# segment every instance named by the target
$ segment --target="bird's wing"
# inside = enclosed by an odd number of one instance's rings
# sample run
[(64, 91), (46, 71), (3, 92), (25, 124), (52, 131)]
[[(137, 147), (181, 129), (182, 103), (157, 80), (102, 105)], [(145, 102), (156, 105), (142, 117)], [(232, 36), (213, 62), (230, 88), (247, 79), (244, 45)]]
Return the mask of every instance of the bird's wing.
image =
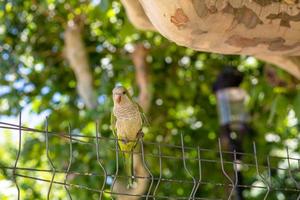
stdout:
[(121, 150), (121, 148), (118, 136), (117, 135), (116, 120), (116, 118), (114, 114), (113, 113), (112, 111), (111, 114), (111, 128), (116, 141), (117, 141), (119, 149), (120, 148)]
[(117, 138), (117, 134), (116, 133), (117, 129), (116, 131), (116, 118), (113, 113), (112, 111), (111, 114), (111, 128), (114, 136)]
[(150, 125), (148, 120), (142, 108), (138, 103), (134, 101), (132, 97), (130, 96), (128, 90), (126, 93), (127, 97), (131, 100), (130, 101), (137, 105), (142, 121), (142, 126), (147, 126), (149, 127)]
[(140, 115), (142, 119), (142, 125), (146, 126), (150, 126), (149, 122), (141, 106), (137, 103), (136, 104), (139, 110)]

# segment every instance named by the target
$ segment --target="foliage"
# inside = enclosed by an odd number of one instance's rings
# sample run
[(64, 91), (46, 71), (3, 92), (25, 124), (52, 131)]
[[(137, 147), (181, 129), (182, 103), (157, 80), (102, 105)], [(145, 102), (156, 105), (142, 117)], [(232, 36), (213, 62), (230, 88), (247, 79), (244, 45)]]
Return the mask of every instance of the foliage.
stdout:
[[(134, 68), (129, 56), (134, 44), (142, 42), (150, 49), (147, 61), (150, 66), (151, 81), (153, 92), (152, 106), (148, 114), (150, 126), (145, 129), (145, 140), (173, 144), (180, 144), (180, 133), (184, 134), (185, 146), (198, 146), (202, 148), (217, 149), (217, 141), (219, 128), (216, 107), (216, 99), (211, 89), (214, 80), (224, 65), (236, 66), (245, 76), (242, 86), (250, 95), (248, 108), (252, 118), (251, 125), (256, 133), (245, 138), (244, 151), (252, 152), (251, 143), (253, 139), (258, 143), (259, 158), (264, 158), (266, 154), (281, 155), (285, 145), (295, 144), (289, 148), (293, 152), (299, 152), (300, 88), (286, 73), (276, 68), (276, 75), (285, 82), (285, 86), (271, 85), (265, 77), (264, 63), (247, 56), (227, 56), (211, 53), (199, 52), (176, 45), (155, 32), (142, 32), (134, 29), (126, 17), (120, 2), (104, 0), (87, 2), (83, 1), (26, 1), (0, 1), (0, 110), (1, 116), (17, 116), (21, 108), (29, 107), (33, 114), (49, 113), (50, 129), (59, 132), (66, 132), (70, 122), (73, 134), (95, 135), (95, 120), (101, 120), (100, 129), (103, 136), (112, 136), (109, 126), (110, 111), (112, 106), (111, 91), (115, 84), (120, 82), (131, 89), (136, 97), (138, 92), (134, 77)], [(63, 55), (63, 38), (65, 25), (78, 14), (85, 17), (84, 38), (88, 53), (99, 105), (96, 111), (87, 111), (76, 92), (76, 80)], [(51, 168), (46, 158), (44, 135), (34, 134), (24, 134), (20, 166), (44, 169)], [(74, 160), (70, 171), (102, 173), (96, 161), (95, 146), (74, 143)], [(51, 157), (56, 167), (62, 170), (66, 168), (69, 154), (67, 141), (56, 137), (51, 137), (50, 144)], [(19, 178), (24, 199), (44, 199), (47, 191), (31, 180)], [(0, 165), (11, 166), (15, 163), (16, 143), (9, 141), (9, 136), (5, 144), (0, 146), (0, 154), (5, 156), (0, 158)], [(183, 184), (162, 184), (158, 194), (165, 195), (189, 196)], [(165, 159), (163, 175), (167, 177), (175, 176), (188, 178), (184, 171), (176, 168), (183, 163)], [(101, 180), (96, 177), (83, 177), (79, 176), (72, 179), (72, 183), (100, 188)], [(203, 173), (212, 180), (220, 180), (222, 175), (214, 171), (220, 172), (220, 166), (208, 164)], [(204, 197), (220, 197), (224, 193), (224, 189), (216, 191), (211, 186), (202, 187), (197, 193)], [(71, 189), (73, 199), (98, 198), (97, 194), (85, 190)], [(54, 199), (66, 199), (66, 193), (62, 186), (55, 186), (51, 195)], [(153, 173), (158, 176), (159, 171), (157, 160), (149, 158), (148, 162)], [(110, 173), (114, 173), (116, 161), (105, 159), (105, 165)], [(108, 149), (101, 149), (101, 157), (106, 158), (114, 158), (114, 152)], [(252, 184), (255, 180), (251, 169), (245, 176), (245, 182)], [(273, 193), (272, 199), (278, 199), (278, 195), (285, 195), (284, 199), (295, 199), (295, 194), (283, 194)], [(277, 178), (280, 186), (291, 184), (284, 175)], [(180, 151), (175, 151), (167, 147), (162, 152), (167, 155), (180, 155)], [(1, 170), (0, 179), (11, 178), (11, 171)], [(146, 152), (158, 153), (157, 146), (146, 145)], [(244, 193), (250, 200), (259, 198), (249, 190)], [(41, 176), (51, 178), (50, 174), (34, 173), (34, 176)], [(212, 151), (206, 155), (209, 159), (217, 156)], [(1, 130), (1, 138), (10, 135)], [(279, 166), (282, 161), (274, 161), (273, 166)], [(7, 199), (6, 194), (0, 194), (0, 199)], [(196, 156), (195, 151), (190, 151), (189, 156)], [(197, 175), (197, 169), (191, 169), (193, 174)], [(45, 189), (49, 184), (42, 183)], [(37, 128), (44, 128), (42, 123)], [(58, 179), (63, 179), (58, 175)]]

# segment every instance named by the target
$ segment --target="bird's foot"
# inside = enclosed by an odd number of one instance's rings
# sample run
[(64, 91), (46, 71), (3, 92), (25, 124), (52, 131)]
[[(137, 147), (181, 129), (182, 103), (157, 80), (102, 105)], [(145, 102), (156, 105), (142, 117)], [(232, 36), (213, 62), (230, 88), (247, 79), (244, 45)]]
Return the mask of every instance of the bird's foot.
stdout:
[(137, 138), (141, 139), (142, 138), (144, 137), (144, 134), (142, 130), (140, 130), (137, 134)]

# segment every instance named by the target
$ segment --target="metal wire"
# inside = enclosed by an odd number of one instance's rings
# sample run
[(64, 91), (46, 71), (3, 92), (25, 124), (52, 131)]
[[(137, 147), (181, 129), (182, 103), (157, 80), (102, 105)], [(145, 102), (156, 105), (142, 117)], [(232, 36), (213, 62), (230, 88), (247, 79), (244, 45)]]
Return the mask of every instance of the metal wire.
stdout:
[(267, 162), (268, 168), (269, 182), (270, 188), (272, 188), (272, 178), (271, 169), (270, 158), (271, 157), (267, 156)]
[(199, 179), (198, 178), (197, 183), (195, 187), (194, 192), (192, 196), (193, 199), (195, 199), (195, 196), (197, 191), (201, 184), (202, 178), (202, 173), (201, 158), (201, 153), (199, 145), (197, 148), (198, 167)]
[(115, 183), (117, 179), (119, 171), (119, 157), (118, 148), (119, 150), (118, 145), (118, 140), (115, 140), (116, 157), (116, 170), (115, 172), (113, 181), (111, 187), (111, 191), (113, 191)]
[(188, 169), (186, 165), (185, 153), (184, 146), (183, 136), (181, 133), (181, 138), (182, 154), (182, 159), (184, 168), (186, 172), (192, 179), (194, 184), (192, 190), (190, 194), (189, 199), (193, 198), (194, 191), (197, 185), (196, 180), (193, 176)]
[[(75, 142), (86, 144), (94, 145), (94, 143), (84, 141), (77, 139), (73, 138), (76, 137), (94, 139), (96, 140), (97, 138), (98, 137), (80, 135), (76, 134), (72, 134), (72, 138), (63, 134), (59, 134), (51, 132), (47, 132), (52, 134), (55, 136), (60, 137), (71, 140)], [(29, 133), (25, 131), (29, 131), (34, 132), (44, 133), (44, 131), (37, 130), (29, 128), (23, 128), (23, 133)], [(174, 156), (164, 155), (162, 155), (163, 158), (168, 159), (182, 159), (182, 158)], [(203, 162), (220, 163), (220, 160), (201, 159)], [(17, 128), (6, 127), (0, 126), (0, 130), (1, 128), (3, 129), (18, 130), (17, 125), (11, 124), (9, 124), (14, 126)], [(200, 148), (200, 151), (205, 152), (214, 152), (219, 153), (219, 151), (212, 150), (210, 149)], [(161, 146), (173, 148), (178, 148), (178, 146), (176, 145), (165, 144), (161, 144)], [(247, 153), (236, 152), (237, 155), (252, 156), (253, 158), (253, 154)], [(120, 139), (101, 137), (101, 136), (97, 139), (104, 140), (118, 140)], [(145, 156), (158, 157), (160, 156), (156, 154), (146, 153), (145, 152)], [(251, 167), (256, 167), (256, 165), (251, 163), (242, 163), (246, 166)], [(288, 169), (277, 167), (273, 167), (270, 169), (275, 170), (286, 170)], [(289, 160), (294, 160), (298, 162), (300, 162), (300, 158), (295, 158), (289, 157)], [(268, 156), (271, 158), (286, 159), (285, 157), (273, 156)], [(144, 142), (145, 145), (149, 144), (153, 145), (157, 143), (149, 142)], [(224, 164), (233, 164), (233, 162), (229, 161), (224, 161)], [(223, 151), (222, 152), (222, 153), (229, 154), (233, 154), (233, 152)], [(183, 148), (186, 150), (192, 150), (193, 148), (184, 146), (186, 147)], [(197, 161), (197, 159), (191, 158), (185, 158), (187, 159), (193, 161), (191, 160)], [(268, 169), (267, 168), (267, 167), (262, 165), (258, 165), (259, 167)], [(109, 150), (116, 151), (116, 150), (117, 149), (113, 148)], [(136, 154), (141, 154), (141, 152), (133, 152)], [(0, 122), (0, 124), (3, 123), (5, 122)]]
[(162, 156), (161, 150), (161, 146), (162, 145), (158, 144), (158, 148), (159, 160), (159, 176), (157, 184), (153, 192), (154, 200), (156, 199), (155, 197), (157, 190), (159, 187), (162, 176), (162, 159), (161, 154)]
[(99, 154), (99, 139), (98, 141), (99, 136), (98, 123), (96, 123), (96, 149), (97, 161), (99, 165), (103, 171), (104, 175), (104, 178), (102, 186), (100, 191), (103, 191), (101, 192), (100, 193), (99, 200), (103, 199), (102, 198), (103, 193), (107, 178), (107, 173), (105, 167), (102, 165)]
[[(98, 193), (104, 193), (112, 195), (117, 195), (137, 197), (144, 197), (144, 198), (148, 196), (148, 198), (154, 198), (154, 196), (152, 195), (140, 195), (132, 194), (117, 192), (112, 192), (105, 190), (106, 191), (99, 190), (85, 186), (81, 185), (73, 184), (65, 184), (69, 187), (73, 187), (78, 189), (82, 189)], [(51, 180), (44, 179), (42, 178), (38, 178), (21, 174), (15, 174), (20, 177), (36, 180), (39, 181), (47, 182), (51, 182)], [(156, 196), (156, 198), (165, 199), (186, 199), (189, 197), (182, 197), (164, 196)], [(205, 198), (197, 197), (196, 200), (222, 200), (219, 198)], [(64, 185), (66, 185), (62, 182), (56, 181), (53, 181), (53, 184)]]
[(270, 186), (269, 184), (261, 174), (260, 174), (258, 165), (257, 152), (256, 145), (254, 141), (253, 144), (254, 156), (255, 160), (256, 168), (257, 175), (261, 178), (262, 182), (266, 185), (267, 189), (267, 192), (264, 197), (264, 200), (267, 199), (268, 196), (270, 192)]
[[(45, 134), (45, 131), (43, 130), (34, 129), (23, 126), (19, 126), (14, 124), (2, 122), (0, 122), (0, 124), (2, 124), (5, 126), (0, 126), (0, 129), (14, 130), (18, 130), (21, 129), (22, 131), (26, 133), (27, 132), (38, 133)], [(66, 139), (70, 139), (68, 135), (61, 133), (63, 134), (59, 134), (54, 132), (49, 132), (48, 130), (48, 134), (52, 134), (54, 136), (61, 137)], [(73, 138), (71, 139), (80, 143), (90, 144), (92, 145), (94, 144), (84, 141), (80, 140), (80, 139)]]
[[(122, 139), (120, 139), (108, 137), (83, 135), (77, 134), (72, 134), (72, 140), (77, 141), (81, 143), (92, 145), (95, 143), (91, 142), (84, 141), (77, 139), (75, 137), (82, 138), (96, 140), (97, 138), (101, 140), (113, 141), (118, 140), (118, 141)], [(0, 126), (0, 129), (4, 129), (19, 130), (19, 126), (15, 124), (0, 122), (0, 124), (5, 124), (8, 126)], [(44, 134), (46, 132), (42, 130), (25, 127), (23, 125), (22, 129), (23, 133), (27, 132), (40, 133)], [(67, 139), (70, 139), (69, 134), (61, 132), (57, 133), (53, 131), (51, 133), (49, 130), (48, 134), (51, 134), (55, 136), (60, 137)], [(181, 145), (177, 145), (164, 143), (160, 143), (162, 147), (173, 148), (180, 150), (182, 149)], [(249, 156), (254, 157), (253, 153), (240, 152), (236, 152), (237, 155)], [(201, 148), (200, 150), (204, 152), (210, 152), (219, 153), (219, 151), (212, 149)], [(157, 142), (144, 141), (142, 142), (146, 145), (152, 145), (157, 146)], [(225, 154), (233, 155), (234, 153), (230, 151), (223, 150), (222, 153)], [(271, 158), (284, 159), (286, 159), (286, 157), (278, 156), (273, 156), (272, 154)], [(192, 150), (195, 148), (193, 147), (185, 146), (184, 149), (187, 150)], [(298, 161), (300, 160), (300, 158), (295, 158), (291, 157), (288, 159)], [(171, 156), (168, 158), (175, 158), (177, 157), (173, 157)], [(115, 151), (115, 147), (111, 150)], [(129, 143), (132, 140), (128, 140)], [(178, 159), (183, 159), (181, 158), (177, 158)]]
[[(290, 148), (286, 147), (287, 158), (288, 164), (288, 170), (290, 178), (291, 178), (298, 189), (300, 188), (300, 184), (297, 182), (292, 173), (290, 162), (289, 155), (289, 149)], [(297, 200), (299, 200), (300, 198), (300, 193), (297, 198)]]
[(234, 152), (234, 162), (233, 166), (235, 178), (234, 185), (232, 189), (234, 192), (236, 190), (238, 183), (238, 177), (237, 162), (237, 157), (235, 149)]
[(71, 126), (69, 123), (68, 130), (70, 138), (69, 143), (69, 163), (67, 168), (65, 172), (66, 175), (65, 176), (64, 182), (65, 186), (64, 186), (66, 191), (67, 191), (68, 196), (70, 200), (72, 200), (72, 197), (68, 188), (66, 185), (70, 169), (72, 164), (73, 158), (72, 142), (72, 135), (71, 130)]
[[(256, 144), (253, 142), (253, 153), (246, 153), (223, 151), (221, 145), (221, 140), (218, 141), (219, 146), (218, 150), (206, 149), (185, 146), (182, 133), (181, 136), (181, 145), (175, 145), (143, 141), (143, 137), (139, 139), (141, 149), (133, 153), (141, 155), (142, 163), (149, 176), (135, 176), (135, 178), (142, 179), (146, 179), (150, 181), (148, 189), (144, 194), (132, 194), (129, 192), (118, 192), (114, 191), (115, 182), (120, 178), (129, 178), (126, 176), (119, 175), (119, 156), (118, 139), (114, 138), (107, 138), (100, 135), (99, 128), (99, 123), (96, 123), (96, 132), (95, 136), (88, 136), (76, 134), (72, 134), (70, 124), (68, 128), (68, 135), (50, 132), (48, 126), (48, 117), (46, 120), (44, 131), (30, 128), (22, 126), (21, 113), (18, 125), (0, 122), (0, 129), (18, 130), (19, 136), (19, 142), (16, 160), (13, 166), (0, 166), (0, 169), (12, 170), (13, 174), (13, 179), (16, 185), (18, 192), (18, 199), (20, 199), (20, 190), (16, 177), (28, 178), (34, 180), (48, 182), (49, 186), (47, 195), (47, 199), (50, 199), (50, 195), (54, 184), (61, 185), (65, 188), (68, 197), (72, 200), (70, 188), (74, 188), (88, 190), (94, 192), (99, 193), (99, 199), (103, 199), (103, 193), (109, 194), (113, 198), (114, 195), (135, 196), (142, 197), (146, 199), (204, 199), (211, 200), (214, 198), (200, 197), (196, 194), (201, 185), (208, 185), (214, 187), (231, 188), (230, 194), (225, 198), (231, 199), (235, 190), (239, 188), (244, 188), (249, 189), (254, 188), (268, 190), (263, 199), (266, 199), (271, 191), (294, 192), (298, 194), (298, 200), (300, 192), (299, 184), (294, 175), (291, 167), (290, 160), (297, 161), (300, 167), (300, 159), (296, 158), (291, 158), (287, 147), (287, 157), (277, 157), (267, 156), (267, 165), (258, 164)], [(50, 169), (40, 169), (19, 167), (19, 158), (21, 153), (22, 135), (31, 132), (45, 134), (45, 138), (47, 159), (50, 165)], [(96, 154), (97, 158), (97, 162), (101, 169), (101, 173), (70, 171), (73, 160), (73, 149), (72, 142), (95, 145)], [(69, 146), (69, 158), (66, 170), (56, 168), (50, 156), (50, 146), (49, 135), (65, 138), (68, 142)], [(188, 197), (176, 196), (166, 196), (158, 195), (158, 189), (162, 186), (162, 182), (171, 183), (188, 184), (193, 185)], [(191, 179), (169, 178), (164, 177), (162, 164), (164, 160), (182, 160), (184, 171)], [(100, 146), (99, 141), (105, 142), (110, 141), (114, 142), (114, 148), (105, 148), (115, 152), (115, 170), (113, 174), (108, 174), (100, 156)], [(237, 165), (255, 167), (258, 176), (264, 184), (264, 186), (240, 184), (238, 181), (238, 173), (240, 172)], [(202, 167), (207, 163), (220, 164), (223, 175), (230, 182), (214, 182), (211, 180), (207, 181), (203, 180)], [(81, 176), (93, 176), (103, 179), (102, 185), (97, 189), (85, 186), (68, 183), (68, 178), (71, 174)], [(285, 170), (297, 188), (291, 187), (280, 188), (272, 187), (272, 178), (271, 170)], [(145, 159), (149, 157), (158, 158), (159, 164), (159, 174), (152, 174), (150, 165)], [(270, 161), (271, 158), (280, 158), (287, 159), (288, 163), (288, 168), (282, 168), (271, 166)], [(24, 172), (41, 172), (53, 174), (50, 180), (18, 173), (17, 170)], [(198, 175), (196, 179), (187, 166), (187, 161), (197, 161)], [(254, 158), (254, 163), (241, 162), (237, 160), (237, 155), (249, 156)], [(181, 156), (167, 155), (163, 154), (162, 147), (181, 152)], [(202, 156), (204, 152), (217, 152), (219, 155), (219, 159), (207, 159)], [(145, 145), (149, 146), (154, 145), (157, 147), (158, 152), (152, 153), (145, 151)], [(60, 182), (54, 179), (57, 173), (64, 175), (64, 179)], [(191, 149), (197, 153), (196, 158), (186, 155)], [(268, 180), (259, 172), (259, 168), (265, 170), (268, 174)], [(223, 154), (232, 155), (233, 160), (225, 160)], [(107, 182), (108, 177), (113, 178), (112, 183)], [(225, 165), (230, 165), (234, 168), (225, 169)], [(110, 185), (110, 189), (105, 189), (106, 184)], [(91, 139), (95, 143), (81, 139)], [(229, 176), (233, 172), (233, 177)]]
[[(21, 149), (22, 137), (22, 133), (21, 135), (22, 131), (21, 128), (18, 129), (19, 131), (18, 148), (17, 154), (13, 170), (13, 178), (16, 185), (18, 195), (17, 193), (17, 196), (18, 200), (20, 199), (20, 191), (16, 177), (16, 173), (17, 165), (19, 160)], [(19, 127), (23, 126), (22, 125), (22, 115), (20, 111), (19, 118)]]
[[(161, 178), (160, 181), (163, 182), (177, 183), (184, 184), (194, 184), (193, 181), (185, 180), (181, 179)], [(201, 185), (209, 185), (217, 187), (232, 187), (232, 185), (231, 184), (221, 183), (215, 182), (201, 181)], [(100, 174), (91, 173), (85, 172), (69, 172), (69, 174), (85, 176), (91, 176), (104, 177), (104, 175)], [(52, 170), (46, 169), (25, 168), (18, 167), (17, 170), (31, 171), (46, 172), (52, 172)], [(273, 188), (273, 191), (277, 191), (296, 192), (300, 192), (300, 190), (295, 188)], [(251, 185), (242, 185), (240, 184), (236, 186), (242, 188), (244, 188), (265, 189), (267, 188), (263, 186)], [(13, 170), (14, 167), (0, 166), (0, 169), (4, 169)], [(149, 177), (136, 176), (136, 178), (143, 179), (149, 179)], [(66, 172), (63, 170), (57, 170), (56, 173), (60, 173), (64, 174)], [(121, 178), (123, 179), (131, 177), (129, 176), (121, 176), (121, 175), (116, 178)], [(107, 174), (107, 176), (115, 177), (114, 176), (113, 174)], [(154, 181), (158, 181), (160, 179), (158, 178), (154, 178)]]
[[(228, 175), (224, 168), (223, 157), (222, 152), (221, 141), (219, 138), (218, 142), (219, 146), (219, 152), (221, 164), (221, 167), (223, 175), (229, 180), (232, 186), (234, 186), (234, 183), (230, 176)], [(233, 187), (228, 197), (228, 200), (230, 200), (234, 190), (234, 187)]]
[(142, 156), (142, 161), (143, 165), (149, 174), (151, 178), (151, 181), (146, 197), (147, 200), (150, 196), (151, 189), (154, 181), (154, 179), (153, 175), (148, 167), (146, 162), (145, 159), (144, 148), (143, 137), (142, 137), (139, 139), (141, 148)]
[(46, 118), (45, 127), (45, 133), (46, 133), (45, 135), (46, 139), (45, 137), (46, 147), (46, 153), (49, 164), (50, 163), (52, 171), (52, 176), (50, 184), (48, 190), (47, 196), (47, 200), (51, 199), (50, 198), (50, 194), (52, 187), (54, 179), (56, 173), (55, 172), (56, 170), (54, 165), (50, 157), (49, 152), (49, 148), (48, 133), (48, 117)]

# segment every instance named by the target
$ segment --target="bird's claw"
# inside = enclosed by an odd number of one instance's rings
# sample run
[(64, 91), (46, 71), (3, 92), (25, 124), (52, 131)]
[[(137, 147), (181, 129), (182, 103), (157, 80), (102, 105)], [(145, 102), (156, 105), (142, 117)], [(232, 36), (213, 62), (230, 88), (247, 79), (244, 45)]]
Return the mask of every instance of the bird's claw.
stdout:
[(137, 139), (138, 138), (140, 139), (144, 137), (144, 134), (142, 130), (140, 130), (137, 135)]

